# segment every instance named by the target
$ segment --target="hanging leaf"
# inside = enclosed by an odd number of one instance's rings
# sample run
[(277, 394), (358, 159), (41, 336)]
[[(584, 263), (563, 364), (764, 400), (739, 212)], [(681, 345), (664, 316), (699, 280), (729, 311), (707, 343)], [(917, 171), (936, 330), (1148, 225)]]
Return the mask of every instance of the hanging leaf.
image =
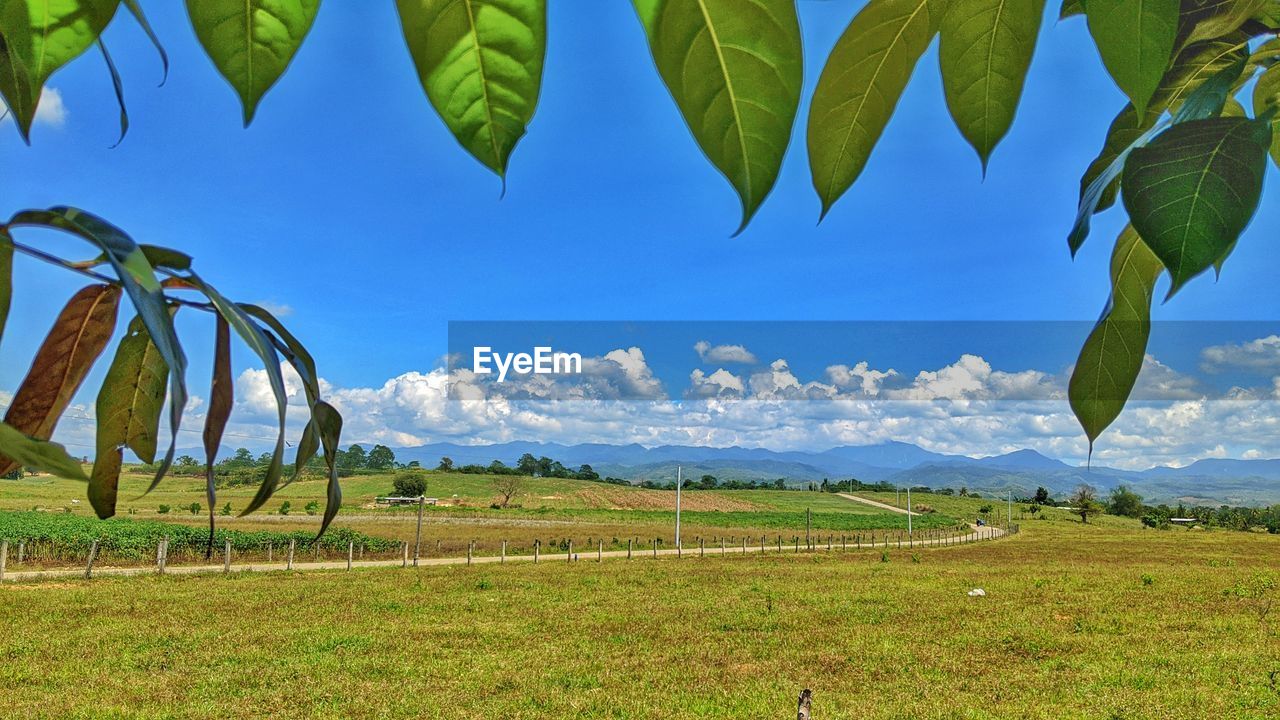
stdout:
[(1119, 415), (1131, 394), (1143, 364), (1150, 331), (1150, 315), (1154, 286), (1164, 267), (1131, 226), (1127, 226), (1117, 240), (1111, 263), (1111, 296), (1099, 320), (1086, 340), (1072, 373), (1068, 390), (1070, 404), (1090, 443), (1090, 455), (1097, 438)]
[[(120, 289), (111, 285), (94, 285), (82, 289), (74, 295), (60, 313), (53, 327), (36, 354), (31, 367), (18, 389), (6, 413), (5, 422), (20, 433), (41, 440), (50, 439), (59, 419), (97, 358), (108, 343), (115, 326)], [(13, 458), (0, 456), (0, 477), (18, 466)]]
[(1179, 14), (1179, 0), (1084, 0), (1089, 29), (1108, 72), (1140, 114), (1145, 113), (1146, 107), (1170, 64), (1176, 40)]
[(176, 334), (166, 300), (153, 268), (142, 249), (124, 232), (96, 215), (74, 208), (58, 206), (45, 210), (26, 210), (15, 214), (9, 223), (10, 227), (28, 226), (58, 229), (80, 237), (102, 250), (133, 303), (149, 334), (169, 368), (169, 410), (170, 444), (165, 456), (159, 465), (152, 488), (164, 477), (172, 463), (176, 448), (176, 442), (187, 400), (185, 380), (186, 359)]
[(28, 436), (6, 423), (0, 422), (0, 462), (5, 462), (6, 474), (19, 467), (25, 467), (52, 474), (59, 477), (87, 482), (88, 478), (85, 474), (79, 462), (69, 456), (62, 445)]
[[(326, 506), (318, 537), (324, 533), (340, 509), (342, 497), (337, 464), (337, 442), (331, 446), (326, 444), (324, 450), (326, 464), (329, 469)], [(316, 432), (322, 437), (340, 438), (342, 427), (342, 417), (335, 408), (323, 401), (318, 401), (313, 410), (313, 415), (316, 426)]]
[(745, 228), (775, 184), (792, 132), (803, 80), (803, 48), (794, 0), (633, 0), (643, 25), (657, 69), (703, 152), (737, 190), (744, 211), (738, 233)]
[(311, 28), (321, 0), (186, 0), (187, 11), (200, 43), (221, 74), (234, 88), (241, 100), (244, 126), (248, 127), (252, 121), (260, 100), (284, 73)]
[(240, 516), (248, 515), (262, 506), (273, 494), (278, 486), (283, 466), (283, 454), (285, 443), (287, 396), (279, 359), (274, 346), (268, 336), (241, 307), (229, 301), (214, 288), (193, 273), (180, 279), (205, 295), (218, 313), (262, 361), (276, 402), (279, 428), (277, 440), (266, 475), (255, 497)]
[(0, 6), (0, 33), (8, 59), (0, 64), (0, 91), (13, 114), (21, 136), (29, 143), (30, 131), (45, 83), (54, 72), (92, 47), (116, 13), (120, 0), (9, 0)]
[(147, 18), (138, 0), (122, 0), (124, 5), (144, 32), (156, 50), (162, 62), (162, 79), (159, 85), (163, 86), (167, 80), (169, 68), (169, 59), (166, 51), (158, 36), (154, 31)]
[(509, 157), (533, 117), (539, 95), (546, 45), (546, 0), (396, 0), (404, 36), (428, 99), (460, 144), (480, 162), (505, 179)]
[(1134, 151), (1127, 160), (1120, 189), (1134, 228), (1169, 270), (1173, 281), (1168, 297), (1172, 297), (1185, 283), (1210, 267), (1231, 248), (1254, 214), (1260, 198), (1267, 151), (1271, 143), (1271, 129), (1267, 123), (1234, 116), (1190, 121), (1176, 125), (1145, 146)]
[(109, 72), (119, 111), (120, 134), (115, 144), (111, 146), (114, 150), (124, 140), (129, 128), (129, 121), (124, 96), (123, 83), (116, 67), (104, 43), (100, 39), (97, 43)]
[(932, 40), (944, 6), (937, 0), (872, 0), (856, 16), (837, 42), (819, 78), (810, 109), (808, 131), (808, 148), (813, 184), (821, 200), (823, 217), (861, 173), (871, 152), (887, 124), (918, 61)]
[(1179, 45), (1186, 46), (1200, 41), (1218, 38), (1236, 31), (1247, 21), (1261, 11), (1269, 4), (1269, 0), (1184, 0), (1180, 14)]
[(1044, 9), (1044, 0), (951, 0), (940, 26), (940, 64), (947, 105), (959, 130), (978, 153), (985, 171), (990, 154), (1011, 126), (1022, 92), (1026, 74), (1034, 51)]
[(99, 517), (104, 519), (114, 515), (124, 447), (128, 447), (146, 464), (155, 460), (160, 417), (168, 378), (168, 367), (146, 330), (140, 318), (134, 317), (120, 343), (97, 397), (96, 410), (97, 427), (95, 460), (88, 489), (90, 503)]
[(1280, 64), (1269, 68), (1259, 76), (1253, 90), (1252, 98), (1254, 115), (1258, 117), (1274, 117), (1280, 107)]
[(216, 504), (216, 481), (214, 467), (224, 431), (233, 407), (233, 386), (231, 374), (230, 345), (230, 335), (228, 323), (221, 315), (215, 315), (215, 346), (209, 406), (203, 431), (203, 443), (206, 460), (206, 499), (210, 515), (210, 535), (206, 554), (211, 556), (215, 529), (214, 508)]
[(0, 340), (2, 340), (10, 308), (12, 295), (12, 266), (14, 250), (12, 239), (6, 230), (0, 228)]

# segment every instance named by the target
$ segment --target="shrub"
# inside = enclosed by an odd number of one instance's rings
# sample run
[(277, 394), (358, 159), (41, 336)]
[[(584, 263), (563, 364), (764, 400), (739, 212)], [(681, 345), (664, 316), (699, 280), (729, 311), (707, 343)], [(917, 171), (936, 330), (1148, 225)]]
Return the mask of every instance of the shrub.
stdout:
[(393, 480), (393, 491), (396, 496), (403, 497), (419, 497), (425, 494), (427, 485), (424, 477), (420, 471), (406, 471), (397, 474)]
[(202, 507), (200, 503), (196, 502), (192, 502), (187, 508), (192, 515), (198, 515), (201, 511)]
[(291, 509), (291, 502), (286, 500), (280, 508), (279, 513), (282, 515), (288, 515)]
[(158, 514), (168, 514), (170, 511), (170, 506), (166, 504), (161, 504), (158, 508)]
[(229, 516), (232, 514), (232, 510), (231, 503), (227, 502), (223, 507), (219, 513), (224, 516)]
[(316, 515), (319, 509), (319, 503), (313, 500), (307, 504), (304, 508), (305, 512), (309, 515)]

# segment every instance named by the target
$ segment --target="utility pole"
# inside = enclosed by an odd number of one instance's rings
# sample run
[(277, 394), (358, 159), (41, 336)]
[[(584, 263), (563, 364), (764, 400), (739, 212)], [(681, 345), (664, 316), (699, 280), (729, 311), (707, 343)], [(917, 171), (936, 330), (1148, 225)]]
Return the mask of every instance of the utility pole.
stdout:
[(680, 525), (681, 503), (682, 467), (678, 466), (677, 471), (676, 494), (676, 509), (675, 532), (675, 543), (678, 550), (680, 547)]
[(913, 530), (913, 519), (911, 501), (911, 490), (909, 486), (907, 489), (907, 504), (908, 526), (908, 534), (911, 538)]

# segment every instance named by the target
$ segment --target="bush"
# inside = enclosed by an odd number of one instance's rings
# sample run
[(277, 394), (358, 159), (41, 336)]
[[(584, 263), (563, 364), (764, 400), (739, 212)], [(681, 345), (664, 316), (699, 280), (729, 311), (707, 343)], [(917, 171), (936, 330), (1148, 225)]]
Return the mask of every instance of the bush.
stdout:
[(402, 497), (419, 497), (425, 495), (427, 485), (424, 477), (421, 472), (409, 471), (398, 473), (393, 480), (393, 492), (395, 496)]
[(224, 516), (229, 516), (232, 514), (232, 510), (231, 503), (227, 502), (223, 507), (219, 513)]
[(196, 502), (192, 502), (187, 508), (192, 515), (198, 515), (201, 511), (202, 507), (200, 503)]
[(279, 511), (280, 515), (288, 515), (291, 509), (291, 502), (287, 500), (281, 506)]
[(161, 504), (158, 508), (158, 514), (168, 514), (170, 511), (170, 506), (166, 504)]
[(319, 509), (319, 503), (313, 500), (307, 504), (304, 508), (305, 512), (309, 515), (316, 515)]

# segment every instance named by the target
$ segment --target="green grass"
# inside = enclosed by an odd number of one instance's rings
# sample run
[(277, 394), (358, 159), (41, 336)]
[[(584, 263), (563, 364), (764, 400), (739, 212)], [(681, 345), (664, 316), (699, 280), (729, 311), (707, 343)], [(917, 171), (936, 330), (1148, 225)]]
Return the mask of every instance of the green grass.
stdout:
[[(790, 718), (800, 688), (814, 689), (816, 718), (1273, 718), (1280, 712), (1280, 700), (1267, 675), (1280, 667), (1276, 617), (1261, 618), (1259, 602), (1227, 592), (1275, 570), (1279, 539), (1259, 534), (1143, 530), (1081, 525), (1063, 520), (1026, 522), (1022, 534), (1008, 540), (954, 548), (889, 552), (887, 564), (874, 552), (732, 558), (646, 560), (317, 573), (114, 579), (0, 587), (0, 616), (6, 619), (0, 671), (5, 717), (303, 717), (400, 718), (468, 716), (514, 718)], [(967, 597), (971, 587), (985, 587), (987, 598)]]

